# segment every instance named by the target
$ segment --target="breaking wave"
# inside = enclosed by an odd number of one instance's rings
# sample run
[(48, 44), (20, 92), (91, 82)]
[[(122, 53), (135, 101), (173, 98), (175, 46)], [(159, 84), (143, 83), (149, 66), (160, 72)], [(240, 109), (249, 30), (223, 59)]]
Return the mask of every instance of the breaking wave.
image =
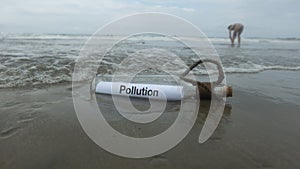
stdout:
[[(87, 35), (73, 35), (23, 34), (19, 35), (11, 34), (5, 35), (1, 34), (0, 41), (0, 88), (32, 86), (54, 84), (72, 81), (72, 75), (76, 60), (79, 55), (81, 49), (89, 36)], [(300, 70), (300, 57), (299, 44), (300, 40), (296, 38), (276, 39), (244, 39), (241, 48), (233, 48), (228, 45), (223, 45), (228, 43), (228, 38), (210, 38), (218, 52), (222, 61), (226, 73), (256, 73), (267, 70), (284, 70), (295, 71)], [(181, 52), (188, 60), (192, 57), (187, 47), (176, 46), (175, 42), (167, 46), (168, 40), (161, 37), (144, 37), (142, 41), (138, 38), (133, 38), (128, 42), (127, 47), (123, 48), (119, 51), (113, 51), (110, 57), (103, 61), (104, 65), (99, 71), (99, 73), (112, 73), (115, 66), (125, 57), (129, 55), (142, 46), (146, 46), (151, 47), (151, 45), (160, 46), (164, 46), (168, 49), (176, 54)], [(108, 35), (101, 39), (108, 40), (118, 37)], [(76, 79), (79, 81), (88, 79), (86, 75), (82, 75), (81, 79)], [(182, 70), (173, 70), (179, 72)]]

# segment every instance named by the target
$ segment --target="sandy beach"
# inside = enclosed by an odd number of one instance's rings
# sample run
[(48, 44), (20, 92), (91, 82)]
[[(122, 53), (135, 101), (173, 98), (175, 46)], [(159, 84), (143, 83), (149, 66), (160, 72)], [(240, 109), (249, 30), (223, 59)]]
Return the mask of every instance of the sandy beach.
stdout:
[[(207, 102), (201, 102), (204, 111), (199, 113), (195, 125), (186, 138), (174, 148), (163, 154), (154, 157), (141, 159), (130, 159), (116, 156), (100, 148), (85, 134), (78, 121), (73, 105), (71, 84), (67, 83), (38, 88), (10, 88), (0, 89), (0, 165), (0, 169), (18, 169), (29, 168), (34, 169), (47, 168), (51, 169), (68, 168), (83, 168), (87, 169), (92, 168), (180, 168), (230, 169), (235, 168), (251, 169), (255, 168), (262, 169), (284, 168), (289, 169), (300, 168), (298, 157), (300, 156), (300, 121), (300, 101), (299, 86), (300, 78), (299, 71), (281, 71), (272, 70), (250, 74), (231, 74), (227, 76), (227, 83), (233, 86), (234, 92), (233, 97), (229, 98), (221, 121), (217, 129), (211, 138), (202, 145), (197, 142), (199, 134), (205, 120), (205, 110), (208, 106)], [(116, 126), (118, 121), (115, 121)]]

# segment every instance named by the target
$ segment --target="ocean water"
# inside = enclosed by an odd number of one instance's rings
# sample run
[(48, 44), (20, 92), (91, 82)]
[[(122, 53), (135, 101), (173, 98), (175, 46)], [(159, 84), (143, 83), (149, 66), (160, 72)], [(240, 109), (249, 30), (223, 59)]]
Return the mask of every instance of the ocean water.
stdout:
[[(82, 48), (90, 35), (69, 35), (37, 34), (8, 34), (0, 36), (0, 88), (14, 87), (18, 87), (53, 84), (72, 81), (72, 74), (74, 66)], [(221, 59), (224, 69), (227, 74), (238, 73), (256, 73), (268, 70), (300, 70), (300, 39), (281, 39), (243, 38), (241, 47), (232, 47), (229, 43), (229, 38), (209, 38), (216, 49)], [(179, 43), (175, 43), (164, 37), (155, 37), (151, 37), (133, 38), (123, 41), (118, 48), (108, 53), (109, 57), (105, 57), (98, 71), (99, 74), (112, 73), (116, 64), (120, 63), (124, 58), (138, 49), (146, 49), (150, 47), (161, 47), (175, 53), (181, 55), (188, 60), (192, 60), (193, 52), (187, 47)], [(118, 37), (112, 36), (106, 36), (100, 38), (108, 41)], [(183, 72), (184, 68), (173, 71)], [(193, 62), (189, 61), (188, 65)], [(140, 56), (143, 57), (143, 52)]]

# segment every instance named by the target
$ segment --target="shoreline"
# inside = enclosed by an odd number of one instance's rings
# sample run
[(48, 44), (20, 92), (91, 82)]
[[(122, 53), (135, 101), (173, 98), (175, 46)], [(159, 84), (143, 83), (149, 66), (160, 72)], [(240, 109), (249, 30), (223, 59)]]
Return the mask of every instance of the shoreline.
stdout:
[[(292, 91), (296, 90), (300, 90), (297, 84), (299, 83), (300, 79), (300, 70), (266, 70), (259, 72), (237, 73), (229, 73), (225, 74), (226, 80), (226, 84), (233, 87), (233, 95), (236, 89), (243, 91), (248, 90), (249, 93), (256, 93), (261, 95), (261, 97), (265, 97), (279, 102), (282, 101), (289, 103), (291, 102), (300, 106), (300, 102), (294, 99), (300, 98), (300, 95)], [(0, 88), (0, 92), (11, 92), (39, 90), (43, 90), (60, 87), (67, 87), (68, 90), (72, 91), (72, 82), (60, 82), (62, 83), (48, 84), (43, 84), (32, 86), (14, 87), (10, 87)], [(80, 85), (86, 82), (75, 82), (74, 85)], [(271, 86), (279, 82), (279, 85)], [(278, 94), (278, 97), (274, 97)], [(246, 76), (248, 78), (243, 78)]]

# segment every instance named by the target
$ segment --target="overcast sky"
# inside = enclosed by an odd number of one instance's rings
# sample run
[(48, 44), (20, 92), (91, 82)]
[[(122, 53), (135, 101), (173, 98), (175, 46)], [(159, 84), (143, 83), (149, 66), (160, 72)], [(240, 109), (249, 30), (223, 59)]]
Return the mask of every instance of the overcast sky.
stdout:
[(162, 12), (176, 15), (185, 19), (193, 23), (209, 36), (227, 36), (227, 26), (232, 23), (239, 22), (243, 23), (245, 27), (244, 37), (300, 37), (300, 0), (180, 0), (150, 0), (146, 1), (124, 0), (125, 1), (117, 0), (1, 0), (0, 5), (0, 32), (7, 33), (80, 33), (89, 34), (94, 33), (97, 29), (110, 21), (121, 17), (139, 12)]

